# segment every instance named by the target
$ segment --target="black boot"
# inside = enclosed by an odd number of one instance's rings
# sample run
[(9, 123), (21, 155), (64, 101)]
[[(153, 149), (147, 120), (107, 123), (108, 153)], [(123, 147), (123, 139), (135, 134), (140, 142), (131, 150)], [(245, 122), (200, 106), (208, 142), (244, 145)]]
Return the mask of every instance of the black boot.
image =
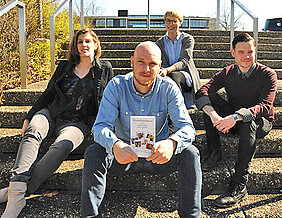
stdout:
[(219, 207), (224, 208), (229, 207), (237, 203), (242, 200), (242, 199), (247, 193), (247, 191), (246, 184), (242, 183), (237, 183), (232, 181), (229, 188), (229, 191), (223, 195), (217, 198), (214, 202), (215, 205)]
[(220, 150), (213, 150), (205, 160), (204, 159), (201, 165), (202, 169), (202, 171), (209, 171), (213, 170), (216, 166), (217, 164), (222, 158)]

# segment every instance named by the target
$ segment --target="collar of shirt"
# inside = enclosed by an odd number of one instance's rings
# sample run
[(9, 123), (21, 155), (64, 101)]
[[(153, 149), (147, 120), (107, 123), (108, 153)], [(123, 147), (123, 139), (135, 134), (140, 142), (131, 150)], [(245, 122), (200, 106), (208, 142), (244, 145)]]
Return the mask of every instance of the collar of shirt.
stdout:
[[(176, 39), (175, 37), (174, 42), (176, 40), (177, 42), (180, 38), (181, 37), (182, 39), (182, 35), (180, 31), (178, 31), (177, 34)], [(168, 32), (166, 32), (165, 37), (166, 40), (170, 40), (168, 36)]]
[(169, 64), (171, 65), (175, 64), (178, 60), (180, 55), (182, 44), (182, 36), (181, 32), (178, 32), (177, 36), (173, 43), (168, 37), (168, 36), (167, 32), (164, 38), (164, 44), (166, 53), (169, 59)]
[(249, 78), (249, 77), (252, 73), (256, 66), (256, 63), (254, 63), (246, 73), (242, 73), (242, 72), (237, 64), (237, 71), (238, 75), (242, 77), (243, 78)]
[(152, 94), (153, 91), (155, 86), (156, 82), (157, 79), (156, 78), (151, 88), (147, 93), (143, 94), (136, 90), (134, 83), (134, 77), (133, 72), (131, 72), (132, 76), (130, 78), (130, 85), (131, 85), (130, 87), (131, 91), (135, 93), (136, 95), (146, 97)]

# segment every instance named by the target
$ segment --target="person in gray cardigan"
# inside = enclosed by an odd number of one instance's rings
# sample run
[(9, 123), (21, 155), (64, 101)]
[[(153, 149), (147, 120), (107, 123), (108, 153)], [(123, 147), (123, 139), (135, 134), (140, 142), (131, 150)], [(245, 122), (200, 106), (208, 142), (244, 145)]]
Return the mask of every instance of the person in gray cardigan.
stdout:
[(195, 107), (194, 100), (194, 95), (201, 86), (199, 74), (193, 60), (193, 54), (194, 40), (193, 36), (187, 33), (178, 31), (183, 21), (183, 18), (177, 11), (173, 10), (166, 12), (164, 17), (165, 21), (165, 25), (167, 32), (165, 35), (158, 39), (156, 43), (161, 50), (162, 54), (162, 69), (160, 73), (163, 76), (168, 76), (174, 80), (182, 92), (185, 100), (185, 104), (187, 108), (191, 108)]

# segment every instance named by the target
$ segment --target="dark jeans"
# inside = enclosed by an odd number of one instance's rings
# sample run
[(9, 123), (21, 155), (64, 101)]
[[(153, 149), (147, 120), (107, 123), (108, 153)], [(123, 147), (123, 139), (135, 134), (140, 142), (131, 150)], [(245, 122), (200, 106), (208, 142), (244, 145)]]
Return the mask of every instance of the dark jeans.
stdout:
[[(189, 74), (189, 73), (181, 71), (174, 71), (167, 75), (177, 84), (178, 88), (179, 87), (182, 94), (183, 95), (185, 104), (187, 108), (195, 108), (194, 100), (193, 83), (191, 76), (190, 74), (190, 79), (188, 79), (188, 84), (187, 83), (187, 81), (183, 73)], [(188, 85), (190, 83), (191, 83), (190, 86)]]
[[(230, 129), (230, 133), (239, 134), (238, 157), (235, 166), (235, 172), (232, 178), (233, 181), (239, 183), (246, 183), (248, 178), (248, 172), (249, 166), (253, 157), (255, 153), (256, 147), (256, 138), (262, 138), (268, 134), (272, 128), (272, 123), (264, 118), (263, 117), (250, 122), (245, 122), (239, 121), (234, 127)], [(213, 125), (208, 115), (204, 114), (204, 121), (206, 130), (207, 144), (209, 153), (213, 150), (219, 150), (220, 148), (219, 132)], [(211, 93), (213, 94), (209, 94), (212, 104), (214, 108), (220, 116), (224, 117), (231, 114), (234, 114), (235, 110), (231, 107), (229, 103), (222, 98), (216, 93)]]
[(179, 203), (179, 213), (181, 217), (200, 217), (201, 205), (201, 183), (202, 181), (200, 163), (200, 158), (198, 149), (192, 145), (185, 149), (179, 154), (173, 156), (170, 161), (165, 164), (155, 164), (144, 159), (140, 159), (136, 162), (125, 164), (119, 164), (111, 154), (107, 154), (104, 148), (98, 144), (93, 144), (86, 149), (84, 166), (82, 178), (81, 214), (83, 218), (86, 217), (101, 217), (101, 209), (106, 187), (106, 176), (108, 172), (120, 175), (139, 173), (167, 174), (176, 170), (178, 170), (178, 181)]
[(167, 75), (169, 76), (167, 77), (169, 77), (173, 80), (174, 80), (176, 84), (177, 84), (180, 89), (182, 93), (185, 92), (190, 92), (192, 91), (192, 87), (189, 87), (187, 84), (185, 76), (179, 71), (174, 71)]
[[(12, 173), (11, 182), (19, 181), (28, 183), (28, 188), (27, 193), (31, 194), (35, 192), (43, 181), (53, 174), (60, 165), (74, 149), (80, 145), (86, 137), (88, 133), (88, 127), (82, 123), (74, 123), (64, 122), (56, 123), (51, 117), (48, 109), (42, 109), (33, 116), (25, 132), (20, 144)], [(56, 139), (44, 156), (36, 163), (35, 162), (37, 158), (40, 145), (45, 137), (56, 135)]]

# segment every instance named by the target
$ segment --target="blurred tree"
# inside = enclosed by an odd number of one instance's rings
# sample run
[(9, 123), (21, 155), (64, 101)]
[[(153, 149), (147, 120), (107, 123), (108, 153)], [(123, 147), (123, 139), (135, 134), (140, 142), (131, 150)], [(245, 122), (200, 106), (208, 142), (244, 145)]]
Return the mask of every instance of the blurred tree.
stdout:
[[(27, 66), (28, 82), (34, 82), (40, 80), (45, 79), (50, 77), (50, 45), (49, 41), (50, 35), (50, 26), (49, 21), (50, 15), (54, 12), (58, 5), (58, 1), (52, 0), (22, 0), (25, 5), (26, 15), (25, 14), (26, 22)], [(18, 24), (18, 11), (16, 7), (5, 14), (1, 16), (0, 23), (0, 87), (0, 92), (4, 89), (13, 88), (19, 85), (20, 80), (19, 69), (19, 47)], [(55, 29), (56, 47), (60, 48), (62, 44), (69, 40), (68, 15), (68, 9), (63, 9), (56, 18)], [(9, 1), (5, 0), (0, 0), (0, 6), (4, 5)]]
[[(231, 28), (230, 19), (231, 21), (231, 9), (226, 7), (225, 3), (224, 6), (222, 10), (221, 9), (220, 24), (220, 28), (223, 30), (230, 30)], [(235, 11), (234, 22), (234, 29), (239, 29), (244, 30), (244, 25), (241, 21), (241, 19), (243, 15), (242, 13), (236, 13), (236, 9)]]
[[(89, 1), (84, 1), (84, 16), (89, 16), (100, 15), (104, 13), (105, 9), (99, 1), (100, 0), (87, 0)], [(80, 4), (80, 0), (75, 0), (74, 2), (75, 6), (75, 10), (76, 9), (78, 14), (80, 14), (81, 9)]]

